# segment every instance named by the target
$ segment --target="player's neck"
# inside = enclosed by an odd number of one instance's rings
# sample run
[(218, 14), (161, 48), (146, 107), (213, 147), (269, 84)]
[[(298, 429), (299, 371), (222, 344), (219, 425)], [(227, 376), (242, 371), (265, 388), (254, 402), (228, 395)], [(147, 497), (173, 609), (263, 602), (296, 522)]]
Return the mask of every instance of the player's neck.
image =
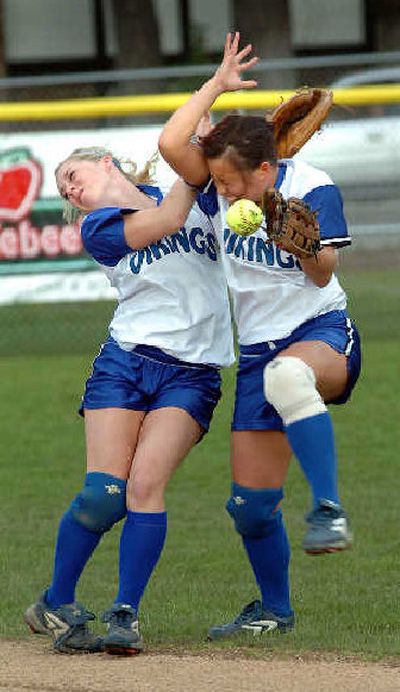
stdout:
[(109, 189), (109, 193), (110, 201), (114, 202), (109, 206), (117, 205), (115, 206), (137, 209), (143, 209), (150, 208), (156, 205), (156, 201), (144, 193), (135, 185), (129, 181), (125, 181), (122, 185), (120, 184), (114, 188)]

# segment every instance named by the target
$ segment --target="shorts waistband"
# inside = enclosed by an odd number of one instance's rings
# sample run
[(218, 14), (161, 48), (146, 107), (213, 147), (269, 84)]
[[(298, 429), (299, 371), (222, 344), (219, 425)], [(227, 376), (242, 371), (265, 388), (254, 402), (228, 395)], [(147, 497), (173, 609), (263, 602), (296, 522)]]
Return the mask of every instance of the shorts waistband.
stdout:
[(161, 363), (202, 370), (218, 371), (220, 369), (216, 366), (205, 364), (193, 363), (181, 360), (170, 355), (158, 348), (153, 346), (139, 344), (132, 349), (132, 353), (136, 354)]
[(275, 350), (280, 347), (282, 343), (286, 341), (286, 339), (280, 339), (280, 340), (261, 342), (253, 344), (247, 345), (240, 345), (240, 355), (260, 355), (271, 352)]
[(301, 336), (306, 329), (316, 326), (322, 322), (329, 326), (333, 324), (338, 320), (348, 317), (346, 310), (334, 310), (327, 313), (324, 313), (308, 320), (294, 329), (292, 333), (288, 336), (283, 338), (246, 345), (240, 345), (240, 354), (245, 355), (260, 355), (268, 353), (278, 349), (281, 350), (287, 345), (295, 341), (297, 336)]

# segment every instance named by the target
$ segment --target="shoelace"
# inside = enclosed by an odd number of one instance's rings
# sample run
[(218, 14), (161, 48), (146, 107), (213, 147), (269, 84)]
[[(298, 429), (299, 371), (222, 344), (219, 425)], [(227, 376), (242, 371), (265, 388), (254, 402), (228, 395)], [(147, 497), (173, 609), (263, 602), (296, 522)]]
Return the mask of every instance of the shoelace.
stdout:
[(109, 611), (104, 614), (103, 621), (107, 623), (112, 624), (119, 626), (123, 628), (130, 628), (134, 619), (132, 613), (122, 610), (116, 611)]
[(319, 507), (311, 512), (307, 515), (307, 521), (311, 521), (317, 524), (324, 524), (327, 519), (335, 519), (339, 517), (340, 513), (336, 510), (332, 508)]
[(86, 623), (89, 621), (95, 620), (95, 616), (93, 612), (88, 611), (83, 608), (75, 607), (74, 610), (66, 608), (59, 613), (67, 623), (68, 625), (73, 626), (86, 627)]
[(237, 617), (235, 620), (235, 624), (240, 624), (247, 621), (249, 618), (253, 613), (255, 617), (259, 615), (258, 609), (259, 601), (253, 601), (246, 606)]

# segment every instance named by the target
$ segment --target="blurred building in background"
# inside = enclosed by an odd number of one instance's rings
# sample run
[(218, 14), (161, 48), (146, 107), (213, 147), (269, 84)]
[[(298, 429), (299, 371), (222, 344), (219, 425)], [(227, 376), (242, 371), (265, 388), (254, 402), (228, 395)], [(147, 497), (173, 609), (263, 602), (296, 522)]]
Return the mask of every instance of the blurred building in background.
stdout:
[(57, 71), (74, 71), (145, 65), (151, 48), (157, 46), (152, 59), (160, 64), (217, 58), (220, 54), (226, 32), (234, 28), (240, 29), (246, 42), (251, 40), (257, 53), (263, 58), (331, 53), (397, 50), (400, 45), (400, 6), (398, 0), (217, 0), (151, 0), (147, 3), (140, 0), (29, 0), (2, 0), (0, 18), (3, 29), (3, 49), (4, 75), (41, 74)]

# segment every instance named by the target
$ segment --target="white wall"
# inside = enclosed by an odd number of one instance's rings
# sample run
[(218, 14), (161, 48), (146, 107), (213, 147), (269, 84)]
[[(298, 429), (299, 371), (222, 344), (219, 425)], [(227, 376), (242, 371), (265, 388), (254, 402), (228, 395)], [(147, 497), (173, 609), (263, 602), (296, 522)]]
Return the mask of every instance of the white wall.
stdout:
[(4, 0), (5, 32), (5, 47), (7, 59), (13, 62), (26, 61), (31, 59), (36, 61), (65, 59), (72, 56), (76, 58), (89, 58), (95, 56), (95, 43), (94, 26), (92, 14), (92, 0)]
[[(72, 57), (76, 59), (94, 58), (96, 54), (94, 11), (94, 0), (3, 0), (5, 23), (5, 47), (7, 59), (13, 63), (30, 61), (56, 61)], [(202, 30), (206, 50), (218, 52), (222, 49), (226, 32), (230, 28), (231, 18), (231, 0), (190, 0), (190, 12), (191, 22)], [(160, 23), (160, 36), (162, 53), (166, 55), (175, 55), (180, 53), (183, 48), (181, 23), (178, 0), (152, 0)], [(114, 29), (112, 4), (111, 0), (104, 0), (107, 53), (112, 56), (117, 48)]]
[(364, 4), (364, 0), (289, 0), (289, 6), (291, 37), (293, 45), (299, 48), (312, 47), (338, 47), (362, 45), (366, 38), (366, 22)]

